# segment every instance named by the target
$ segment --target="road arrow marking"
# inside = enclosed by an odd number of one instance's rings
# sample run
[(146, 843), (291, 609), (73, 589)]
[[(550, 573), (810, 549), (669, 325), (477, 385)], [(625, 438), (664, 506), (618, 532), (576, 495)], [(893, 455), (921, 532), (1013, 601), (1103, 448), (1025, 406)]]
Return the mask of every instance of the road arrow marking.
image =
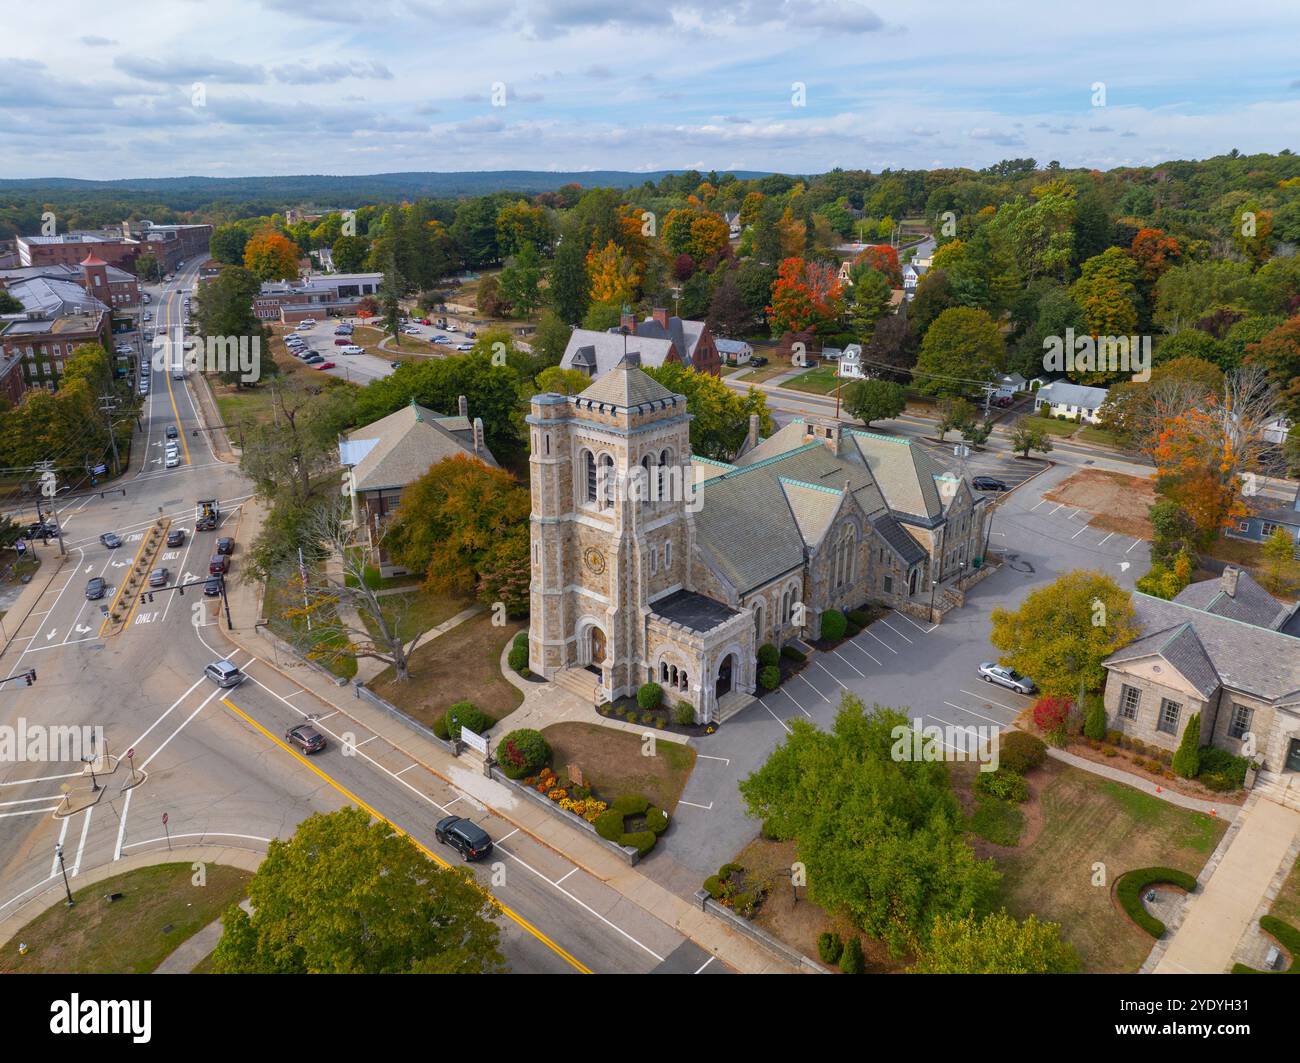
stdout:
[(89, 626), (79, 624), (75, 626), (75, 631), (80, 634), (84, 634), (89, 632), (93, 629)]
[(1120, 568), (1121, 568), (1121, 572), (1126, 572), (1129, 567), (1130, 567), (1130, 563), (1126, 561), (1118, 563)]
[(127, 567), (129, 563), (123, 562), (113, 562), (112, 567), (118, 568)]
[(52, 640), (57, 634), (57, 629), (51, 629), (49, 633), (47, 633), (46, 637), (47, 641)]

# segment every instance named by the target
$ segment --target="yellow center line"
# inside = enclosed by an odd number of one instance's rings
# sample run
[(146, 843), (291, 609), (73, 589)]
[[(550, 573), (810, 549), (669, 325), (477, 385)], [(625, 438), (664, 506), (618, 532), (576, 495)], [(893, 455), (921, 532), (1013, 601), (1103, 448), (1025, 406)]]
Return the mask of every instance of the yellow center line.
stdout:
[[(227, 698), (223, 698), (222, 702), (227, 708), (278, 746), (290, 754), (339, 793), (378, 820), (385, 823), (400, 835), (407, 838), (429, 859), (439, 866), (450, 870), (451, 865), (391, 820), (369, 805), (314, 764), (305, 756), (275, 735), (244, 711), (240, 709)], [(494, 906), (515, 923), (567, 962), (581, 973), (590, 974), (595, 973), (517, 913), (481, 888), (471, 876), (469, 880), (487, 896)]]
[[(111, 624), (111, 615), (117, 606), (126, 587), (126, 578), (134, 568), (141, 556), (148, 542), (149, 529), (147, 528), (142, 533), (141, 543), (134, 556), (109, 608), (109, 614), (102, 622), (99, 637), (105, 637), (105, 629)], [(129, 614), (123, 625), (123, 629), (130, 620)]]

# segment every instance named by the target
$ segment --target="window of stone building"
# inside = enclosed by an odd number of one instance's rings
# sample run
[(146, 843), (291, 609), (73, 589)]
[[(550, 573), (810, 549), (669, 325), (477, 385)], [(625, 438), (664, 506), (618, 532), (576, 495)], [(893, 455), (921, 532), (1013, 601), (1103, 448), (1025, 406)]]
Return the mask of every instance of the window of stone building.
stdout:
[(1235, 739), (1241, 739), (1250, 729), (1253, 716), (1253, 710), (1245, 706), (1234, 703), (1228, 730), (1228, 737)]
[(886, 594), (893, 594), (893, 581), (891, 576), (887, 575), (883, 578), (883, 589)]
[(1181, 705), (1168, 699), (1162, 699), (1157, 726), (1157, 730), (1171, 734), (1176, 734), (1178, 729), (1178, 722), (1181, 711)]
[(585, 478), (585, 500), (589, 503), (595, 503), (597, 492), (597, 478), (595, 456), (589, 451), (584, 451), (583, 455)]
[(614, 465), (613, 458), (608, 455), (603, 455), (600, 460), (600, 464), (604, 480), (604, 489), (600, 504), (602, 509), (609, 508), (612, 504), (615, 490), (613, 469)]
[(657, 547), (652, 547), (650, 551), (650, 569), (652, 575), (657, 573), (658, 569), (658, 551)]
[(688, 684), (688, 677), (686, 671), (682, 670), (680, 673), (680, 677), (679, 690), (686, 691), (689, 689)]
[(665, 570), (671, 566), (671, 552), (672, 544), (670, 540), (664, 544), (664, 564)]
[(1128, 685), (1122, 685), (1119, 706), (1119, 715), (1122, 719), (1135, 720), (1140, 703), (1141, 693), (1138, 689)]

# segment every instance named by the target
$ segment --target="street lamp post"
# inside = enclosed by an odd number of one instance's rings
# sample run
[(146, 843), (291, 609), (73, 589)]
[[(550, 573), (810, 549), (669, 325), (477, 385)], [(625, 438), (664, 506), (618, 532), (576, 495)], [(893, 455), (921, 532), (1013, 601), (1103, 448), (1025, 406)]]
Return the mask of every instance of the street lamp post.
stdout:
[(71, 893), (63, 857), (63, 848), (61, 843), (56, 843), (55, 849), (57, 858), (65, 887), (66, 898), (66, 906), (71, 907), (75, 903)]

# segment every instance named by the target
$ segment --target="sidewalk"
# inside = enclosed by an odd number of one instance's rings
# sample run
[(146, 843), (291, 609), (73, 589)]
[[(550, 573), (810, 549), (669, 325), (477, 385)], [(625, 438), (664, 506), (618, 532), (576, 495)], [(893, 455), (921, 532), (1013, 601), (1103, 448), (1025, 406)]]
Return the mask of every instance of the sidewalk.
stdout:
[(1188, 899), (1184, 916), (1154, 968), (1155, 974), (1207, 973), (1216, 974), (1228, 971), (1239, 942), (1251, 926), (1265, 894), (1300, 830), (1300, 813), (1255, 795), (1247, 803), (1236, 826), (1236, 835), (1200, 890)]
[[(223, 928), (221, 919), (218, 918), (200, 930), (182, 943), (160, 963), (153, 974), (187, 974), (193, 972), (194, 968), (214, 951), (220, 940)], [(238, 905), (251, 915), (252, 910), (250, 901), (246, 898)]]
[[(351, 695), (309, 668), (293, 669), (292, 675), (272, 662), (256, 627), (257, 588), (239, 581), (230, 592), (230, 606), (235, 625), (233, 633), (220, 626), (220, 637), (228, 640), (384, 740), (440, 778), (486, 805), (493, 813), (567, 859), (742, 973), (792, 973), (792, 968), (695, 905), (663, 888), (539, 806), (519, 799), (507, 787), (488, 778), (399, 723), (387, 713)], [(534, 721), (554, 722), (567, 711), (564, 700), (551, 693), (535, 699)], [(251, 536), (263, 520), (260, 504), (252, 500), (244, 506)], [(588, 707), (592, 722), (613, 725)], [(514, 728), (523, 706), (508, 718)], [(553, 684), (524, 684), (539, 691)]]
[(42, 556), (40, 567), (0, 620), (0, 630), (4, 633), (0, 643), (0, 658), (7, 652), (12, 641), (42, 597), (62, 571), (72, 555), (60, 556), (56, 547), (51, 551), (46, 551)]

